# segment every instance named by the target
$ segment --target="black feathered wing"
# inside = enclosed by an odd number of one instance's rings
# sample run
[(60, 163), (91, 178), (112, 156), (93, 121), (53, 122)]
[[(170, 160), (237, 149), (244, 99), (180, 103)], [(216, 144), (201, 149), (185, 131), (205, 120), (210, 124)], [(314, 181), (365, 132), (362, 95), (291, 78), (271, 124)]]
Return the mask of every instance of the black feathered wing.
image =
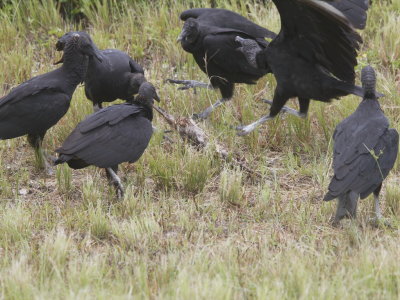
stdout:
[(352, 115), (337, 126), (334, 135), (334, 155), (333, 162), (334, 174), (324, 200), (331, 200), (350, 191), (354, 191), (361, 195), (361, 198), (365, 198), (379, 186), (386, 177), (393, 166), (397, 156), (398, 148), (398, 135), (396, 131), (392, 129), (388, 129), (389, 124), (387, 119), (377, 107), (366, 107), (365, 102), (363, 106)]
[(182, 12), (180, 16), (181, 20), (185, 21), (190, 18), (196, 18), (202, 25), (213, 26), (221, 28), (229, 28), (238, 30), (243, 32), (252, 37), (257, 38), (274, 38), (276, 34), (256, 24), (244, 17), (232, 11), (227, 10), (223, 9), (207, 8), (194, 8)]
[(367, 11), (369, 7), (369, 0), (340, 0), (338, 1), (332, 1), (328, 3), (333, 6), (344, 14), (355, 28), (360, 29), (364, 29), (366, 25), (367, 17)]
[(27, 97), (43, 93), (43, 92), (56, 93), (64, 93), (59, 87), (60, 82), (57, 78), (57, 76), (52, 76), (53, 72), (48, 73), (34, 77), (26, 81), (12, 89), (9, 93), (0, 99), (0, 108), (10, 102), (16, 102), (25, 100)]
[(65, 115), (69, 108), (71, 96), (53, 86), (43, 85), (39, 88), (36, 84), (26, 82), (15, 89), (0, 100), (0, 139), (6, 139), (13, 138), (29, 134), (44, 134), (49, 128), (53, 126)]
[(109, 106), (90, 116), (79, 124), (56, 152), (60, 153), (60, 158), (58, 163), (67, 161), (80, 160), (84, 162), (88, 165), (94, 165), (103, 168), (107, 168), (125, 162), (135, 162), (143, 153), (147, 147), (152, 134), (152, 126), (150, 120), (141, 115), (143, 108), (139, 106), (127, 104)]
[(357, 64), (356, 56), (359, 45), (362, 41), (361, 37), (357, 34), (345, 16), (335, 8), (323, 1), (313, 0), (273, 0), (279, 12), (281, 19), (281, 30), (279, 34), (270, 44), (271, 47), (282, 47), (291, 51), (311, 63), (319, 64), (328, 71), (340, 79), (349, 82), (353, 82), (355, 77), (354, 68)]
[[(262, 69), (251, 66), (247, 61), (243, 53), (238, 50), (239, 46), (235, 40), (236, 36), (241, 36), (247, 38), (245, 34), (239, 31), (231, 30), (221, 30), (215, 33), (206, 35), (203, 39), (203, 48), (206, 49), (206, 57), (205, 55), (206, 68), (205, 73), (216, 75), (216, 73), (220, 72), (222, 77), (224, 76), (228, 77), (234, 82), (239, 82), (252, 84), (257, 79), (265, 74)], [(211, 62), (218, 67), (214, 70), (208, 70), (207, 64)]]

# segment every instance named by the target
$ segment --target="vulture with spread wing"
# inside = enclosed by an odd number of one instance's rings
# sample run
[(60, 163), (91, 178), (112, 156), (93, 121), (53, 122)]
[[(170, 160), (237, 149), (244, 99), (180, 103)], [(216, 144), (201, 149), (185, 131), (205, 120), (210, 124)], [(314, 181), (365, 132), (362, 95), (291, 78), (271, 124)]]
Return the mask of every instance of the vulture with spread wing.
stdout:
[[(352, 24), (360, 28), (365, 27), (366, 10), (368, 6), (365, 0), (342, 0), (338, 2), (331, 2), (338, 7), (336, 8), (322, 0), (273, 0), (279, 12), (281, 19), (281, 29), (277, 37), (272, 40), (268, 47), (264, 48), (254, 39), (247, 39), (240, 36), (236, 36), (236, 41), (241, 44), (240, 50), (246, 57), (249, 63), (263, 70), (271, 70), (276, 79), (277, 83), (272, 102), (268, 100), (264, 101), (271, 105), (270, 113), (250, 125), (238, 127), (238, 135), (244, 135), (250, 133), (259, 125), (273, 118), (283, 109), (298, 116), (305, 117), (308, 111), (309, 105), (311, 99), (325, 102), (329, 102), (333, 99), (352, 94), (363, 97), (363, 88), (354, 85), (355, 79), (355, 73), (354, 69), (357, 64), (357, 52), (362, 40)], [(300, 112), (284, 107), (289, 98), (298, 97)], [(342, 8), (344, 12), (337, 10)]]
[[(335, 38), (338, 33), (328, 27), (337, 26), (336, 21), (325, 21), (325, 14), (336, 16), (334, 7), (342, 12), (338, 18), (348, 26), (349, 36), (354, 52), (354, 62), (358, 45), (361, 40), (351, 27), (350, 23), (355, 27), (361, 29), (365, 27), (368, 0), (341, 0), (329, 3), (333, 6), (328, 6), (325, 2), (319, 1), (287, 0), (289, 1), (273, 1), (277, 6), (282, 19), (282, 30), (278, 36), (272, 32), (231, 11), (222, 9), (198, 8), (185, 11), (181, 14), (181, 19), (185, 22), (181, 33), (178, 39), (185, 51), (192, 53), (195, 60), (203, 72), (207, 74), (210, 80), (210, 85), (192, 80), (168, 80), (173, 83), (184, 84), (180, 89), (185, 89), (198, 87), (219, 88), (222, 98), (201, 113), (194, 116), (203, 119), (208, 117), (213, 110), (224, 102), (232, 98), (235, 83), (253, 84), (260, 78), (266, 74), (275, 71), (263, 60), (258, 64), (256, 53), (267, 51), (271, 46), (264, 38), (271, 38), (277, 47), (277, 40), (283, 40), (287, 47), (295, 47), (300, 46), (299, 52), (311, 57), (313, 53), (307, 54), (308, 51), (313, 52), (314, 43), (326, 44), (328, 39)], [(325, 6), (324, 13), (313, 11), (309, 2), (322, 2), (321, 6)], [(252, 40), (253, 44), (248, 43), (243, 47), (241, 40)], [(331, 45), (325, 45), (321, 51), (325, 51)], [(296, 56), (300, 53), (295, 52), (291, 55)], [(285, 31), (286, 22), (289, 28)], [(330, 58), (320, 58), (325, 61)], [(279, 66), (280, 61), (274, 63)], [(311, 42), (306, 38), (311, 37)], [(337, 50), (340, 46), (331, 51)]]

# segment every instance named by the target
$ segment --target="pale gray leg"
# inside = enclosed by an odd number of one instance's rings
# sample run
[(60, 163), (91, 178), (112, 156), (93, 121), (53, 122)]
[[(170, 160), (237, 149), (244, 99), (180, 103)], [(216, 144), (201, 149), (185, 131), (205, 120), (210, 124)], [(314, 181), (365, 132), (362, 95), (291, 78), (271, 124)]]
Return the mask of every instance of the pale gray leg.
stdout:
[(112, 168), (106, 168), (106, 172), (107, 172), (110, 178), (110, 182), (115, 186), (118, 198), (122, 198), (124, 195), (124, 191), (121, 180), (117, 174), (116, 174)]
[(181, 80), (167, 79), (166, 81), (170, 83), (183, 85), (177, 89), (180, 90), (186, 90), (192, 88), (193, 88), (195, 93), (196, 93), (196, 88), (202, 88), (213, 89), (212, 85), (208, 83), (201, 82), (193, 80)]
[(49, 163), (49, 159), (51, 161), (54, 159), (52, 158), (46, 154), (42, 147), (41, 147), (38, 149), (40, 157), (41, 156), (40, 160), (43, 162), (45, 171), (47, 175), (52, 176), (54, 173), (53, 169), (52, 164)]
[(96, 112), (100, 110), (101, 108), (102, 110), (102, 108), (101, 104), (97, 103), (95, 104), (93, 104), (93, 111)]
[(378, 193), (374, 193), (374, 203), (375, 213), (375, 217), (371, 220), (373, 225), (376, 226), (383, 225), (388, 227), (392, 227), (392, 225), (390, 222), (390, 221), (384, 219), (382, 215), (379, 198), (379, 191)]
[(375, 215), (377, 220), (381, 220), (382, 218), (381, 207), (380, 209), (379, 195), (374, 194), (374, 201), (375, 211)]
[(192, 118), (193, 117), (195, 119), (203, 119), (201, 120), (207, 119), (212, 112), (213, 111), (218, 107), (222, 105), (225, 102), (230, 100), (231, 99), (222, 98), (215, 103), (208, 107), (202, 112), (197, 114), (193, 114)]
[(267, 115), (260, 118), (260, 119), (246, 126), (240, 126), (236, 127), (237, 133), (237, 135), (241, 136), (246, 135), (253, 131), (260, 125), (264, 123), (269, 120), (273, 120), (271, 119), (275, 118), (269, 115)]
[[(283, 106), (281, 110), (281, 113), (288, 113), (301, 118), (306, 118), (307, 116), (307, 114), (306, 113), (302, 113), (292, 108), (285, 106)], [(263, 102), (268, 104), (271, 105), (272, 105), (273, 102), (271, 100), (263, 99), (262, 100)]]

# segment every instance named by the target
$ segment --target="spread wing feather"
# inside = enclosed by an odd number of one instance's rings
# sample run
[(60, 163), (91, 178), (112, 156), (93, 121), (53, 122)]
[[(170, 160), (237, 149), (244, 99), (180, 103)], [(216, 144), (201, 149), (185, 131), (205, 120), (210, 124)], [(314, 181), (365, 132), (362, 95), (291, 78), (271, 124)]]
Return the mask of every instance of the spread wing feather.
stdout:
[(361, 37), (355, 32), (352, 26), (345, 16), (339, 11), (330, 5), (323, 1), (311, 0), (273, 0), (279, 12), (281, 19), (281, 30), (278, 36), (272, 41), (270, 45), (284, 45), (307, 60), (314, 63), (318, 63), (328, 71), (340, 79), (349, 82), (353, 82), (355, 77), (354, 67), (356, 66), (357, 62), (356, 58), (359, 45), (362, 41)]
[[(206, 53), (206, 57), (208, 61), (212, 60), (213, 63), (217, 65), (220, 70), (228, 74), (238, 72), (260, 77), (264, 74), (261, 69), (250, 66), (242, 52), (236, 50), (239, 46), (235, 41), (235, 37), (239, 35), (242, 36), (244, 34), (236, 31), (228, 31), (221, 34), (208, 34), (203, 40), (203, 45), (204, 49), (207, 49)], [(226, 64), (227, 60), (231, 63)]]
[(343, 13), (348, 19), (355, 28), (360, 29), (364, 29), (366, 25), (367, 17), (367, 11), (369, 7), (369, 0), (343, 0), (339, 1), (333, 1), (329, 3)]

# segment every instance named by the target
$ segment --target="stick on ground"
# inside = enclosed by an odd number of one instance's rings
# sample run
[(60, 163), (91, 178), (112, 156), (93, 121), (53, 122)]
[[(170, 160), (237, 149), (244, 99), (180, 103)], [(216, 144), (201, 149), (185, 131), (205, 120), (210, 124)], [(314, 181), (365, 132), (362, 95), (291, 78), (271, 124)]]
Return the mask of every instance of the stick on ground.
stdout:
[[(178, 118), (169, 113), (163, 109), (153, 104), (153, 107), (167, 122), (173, 129), (177, 130), (180, 135), (183, 139), (187, 141), (191, 144), (199, 148), (205, 148), (209, 143), (209, 139), (207, 135), (202, 128), (198, 126), (196, 122), (191, 118), (180, 117)], [(234, 163), (237, 164), (240, 168), (249, 173), (261, 177), (261, 174), (249, 167), (244, 159), (234, 154), (231, 158)], [(214, 143), (215, 150), (218, 155), (225, 160), (228, 159), (229, 153), (227, 149), (218, 143)]]

